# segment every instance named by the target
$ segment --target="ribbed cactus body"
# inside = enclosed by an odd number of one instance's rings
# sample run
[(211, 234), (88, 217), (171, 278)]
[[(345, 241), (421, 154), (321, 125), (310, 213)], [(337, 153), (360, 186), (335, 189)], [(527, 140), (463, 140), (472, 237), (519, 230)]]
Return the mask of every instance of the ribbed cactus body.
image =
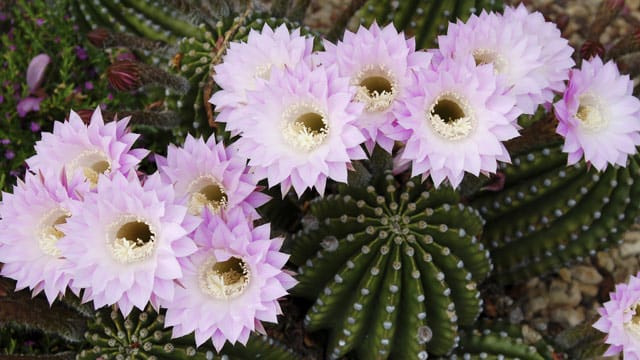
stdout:
[(503, 167), (506, 182), (503, 190), (497, 193), (485, 193), (476, 198), (472, 203), (487, 221), (482, 241), (491, 249), (496, 278), (502, 282), (516, 282), (547, 272), (573, 260), (580, 260), (619, 241), (623, 232), (640, 212), (639, 204), (630, 200), (640, 195), (640, 184), (637, 180), (640, 169), (637, 157), (631, 158), (627, 167), (610, 166), (606, 171), (599, 173), (582, 163), (566, 167), (566, 155), (561, 152), (560, 146), (549, 146), (512, 158), (512, 164)]
[(361, 359), (426, 359), (427, 353), (446, 354), (456, 345), (458, 326), (470, 326), (479, 314), (481, 303), (477, 286), (487, 275), (491, 267), (487, 253), (478, 239), (483, 221), (474, 208), (460, 204), (458, 196), (452, 189), (430, 190), (416, 178), (401, 186), (389, 173), (365, 188), (342, 186), (337, 194), (312, 201), (311, 213), (318, 221), (306, 221), (305, 228), (295, 235), (292, 261), (300, 266), (295, 294), (316, 300), (304, 320), (310, 331), (325, 328), (331, 328), (328, 353), (332, 358), (337, 358), (354, 350)]
[(542, 340), (534, 344), (528, 344), (524, 341), (521, 333), (518, 329), (495, 326), (487, 328), (475, 329), (462, 332), (461, 337), (460, 346), (446, 359), (453, 360), (478, 360), (482, 359), (499, 360), (548, 360), (552, 359), (551, 352), (548, 347)]
[(88, 350), (83, 350), (76, 358), (80, 360), (97, 359), (105, 360), (112, 359), (179, 360), (183, 359), (206, 360), (219, 360), (223, 359), (236, 360), (250, 360), (258, 358), (269, 360), (282, 360), (295, 359), (296, 355), (291, 351), (268, 337), (252, 334), (246, 346), (239, 344), (234, 346), (226, 345), (219, 355), (213, 348), (210, 341), (197, 348), (193, 336), (188, 336), (175, 339), (171, 339), (171, 328), (164, 328), (164, 316), (155, 312), (150, 305), (144, 311), (134, 310), (125, 319), (118, 310), (108, 309), (97, 312), (94, 320), (90, 322), (85, 337), (88, 344)]
[(198, 33), (198, 28), (189, 22), (188, 14), (185, 14), (163, 1), (127, 0), (99, 0), (93, 1), (71, 0), (70, 5), (72, 11), (79, 22), (89, 29), (94, 29), (98, 27), (105, 27), (114, 31), (132, 33), (153, 40), (157, 40), (172, 43), (181, 37), (188, 36), (193, 36)]
[(369, 0), (356, 15), (359, 23), (368, 25), (375, 21), (381, 24), (385, 24), (392, 21), (398, 30), (404, 30), (408, 36), (416, 36), (416, 48), (431, 48), (436, 46), (436, 36), (445, 32), (449, 22), (457, 19), (466, 20), (472, 13), (478, 13), (482, 10), (501, 10), (504, 2), (500, 0), (444, 0), (440, 1), (426, 0), (404, 0), (400, 1), (388, 0), (383, 1)]

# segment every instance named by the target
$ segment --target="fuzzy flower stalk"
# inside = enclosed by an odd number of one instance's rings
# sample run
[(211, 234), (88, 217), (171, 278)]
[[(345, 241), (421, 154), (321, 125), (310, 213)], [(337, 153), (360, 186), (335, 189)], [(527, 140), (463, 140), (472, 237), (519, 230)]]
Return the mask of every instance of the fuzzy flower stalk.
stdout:
[(559, 122), (556, 132), (566, 139), (562, 150), (568, 154), (568, 165), (576, 164), (582, 157), (599, 171), (603, 171), (608, 164), (626, 166), (628, 156), (636, 153), (636, 146), (640, 145), (640, 100), (633, 96), (633, 84), (628, 75), (621, 75), (612, 60), (604, 64), (598, 56), (582, 62), (582, 69), (572, 69), (568, 87), (561, 100), (554, 104), (555, 114)]
[(350, 84), (358, 88), (354, 100), (364, 105), (364, 110), (357, 120), (357, 125), (362, 131), (366, 139), (365, 146), (370, 154), (376, 143), (390, 153), (395, 141), (387, 135), (395, 130), (395, 118), (392, 110), (407, 94), (407, 88), (410, 83), (412, 69), (429, 66), (432, 54), (415, 50), (415, 38), (406, 39), (403, 33), (398, 33), (393, 24), (381, 28), (375, 23), (368, 29), (361, 26), (355, 34), (346, 30), (343, 40), (335, 44), (325, 40), (324, 45), (325, 51), (316, 54), (316, 61), (326, 67), (336, 66), (340, 75), (350, 78)]
[(195, 331), (195, 339), (198, 346), (211, 339), (217, 351), (221, 350), (225, 342), (246, 344), (251, 331), (265, 332), (261, 322), (277, 322), (276, 316), (282, 312), (277, 299), (288, 294), (287, 290), (294, 286), (296, 282), (292, 277), (282, 270), (289, 256), (279, 251), (283, 238), (270, 239), (270, 228), (268, 224), (253, 228), (252, 219), (246, 217), (241, 208), (235, 208), (217, 216), (205, 209), (203, 222), (196, 230), (193, 237), (198, 246), (198, 251), (187, 258), (180, 260), (184, 275), (181, 281), (182, 287), (176, 287), (175, 299), (166, 305), (167, 311), (165, 321), (165, 326), (173, 326), (173, 337), (180, 337)]
[(117, 172), (112, 178), (101, 175), (95, 192), (85, 193), (84, 202), (70, 206), (71, 216), (59, 228), (66, 236), (57, 243), (61, 253), (72, 265), (70, 270), (75, 286), (84, 288), (84, 301), (92, 300), (96, 309), (106, 305), (118, 304), (123, 316), (129, 314), (133, 307), (143, 310), (150, 300), (157, 308), (160, 303), (172, 301), (174, 294), (174, 281), (181, 278), (183, 274), (178, 260), (196, 251), (196, 246), (187, 235), (194, 229), (196, 223), (188, 216), (186, 207), (176, 204), (173, 188), (163, 182), (158, 174), (150, 175), (143, 185), (133, 173), (127, 177)]
[(634, 276), (632, 275), (627, 283), (617, 284), (614, 292), (610, 292), (610, 300), (605, 303), (598, 311), (601, 317), (592, 326), (607, 335), (604, 343), (611, 345), (602, 356), (612, 356), (622, 352), (623, 356), (625, 360), (636, 360), (640, 359), (640, 314), (639, 310), (640, 300), (640, 274)]

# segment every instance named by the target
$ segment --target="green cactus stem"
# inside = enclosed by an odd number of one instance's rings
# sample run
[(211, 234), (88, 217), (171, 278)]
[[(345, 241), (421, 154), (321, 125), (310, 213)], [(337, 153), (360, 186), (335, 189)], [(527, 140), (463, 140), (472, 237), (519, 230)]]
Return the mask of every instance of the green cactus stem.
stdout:
[(639, 203), (630, 201), (640, 195), (640, 182), (636, 181), (640, 173), (640, 160), (637, 156), (629, 159), (627, 167), (611, 166), (601, 174), (581, 163), (566, 167), (566, 154), (561, 152), (560, 146), (549, 146), (513, 157), (511, 165), (502, 166), (501, 171), (505, 176), (505, 188), (497, 193), (485, 192), (472, 201), (487, 221), (482, 241), (490, 248), (495, 268), (495, 276), (498, 281), (505, 283), (521, 281), (532, 276), (543, 274), (575, 260), (579, 261), (620, 241), (624, 231), (639, 213)]
[(405, 0), (401, 1), (387, 0), (382, 1), (374, 0), (369, 0), (356, 15), (359, 24), (369, 25), (375, 21), (382, 25), (392, 21), (398, 30), (404, 30), (408, 36), (415, 36), (417, 49), (436, 47), (436, 36), (446, 32), (447, 24), (458, 19), (465, 20), (472, 14), (477, 14), (483, 10), (501, 10), (504, 2), (500, 0), (444, 0), (440, 1), (418, 0)]
[(426, 359), (429, 353), (443, 356), (456, 346), (458, 327), (472, 325), (480, 311), (481, 301), (477, 287), (491, 269), (487, 252), (478, 240), (483, 221), (474, 208), (460, 204), (458, 195), (450, 188), (432, 189), (414, 178), (401, 186), (389, 172), (371, 182), (376, 186), (340, 186), (338, 195), (330, 195), (312, 201), (309, 217), (315, 217), (316, 221), (303, 221), (303, 229), (293, 237), (292, 261), (299, 266), (299, 283), (293, 290), (293, 294), (316, 300), (304, 320), (308, 330), (331, 329), (328, 350), (329, 358), (336, 359), (353, 350), (363, 359)]
[(239, 344), (234, 346), (226, 345), (219, 354), (212, 348), (210, 341), (197, 348), (193, 336), (186, 336), (172, 340), (170, 328), (164, 328), (164, 315), (156, 313), (150, 305), (143, 312), (135, 309), (125, 319), (116, 308), (109, 308), (98, 311), (94, 319), (89, 322), (88, 330), (84, 335), (89, 346), (78, 355), (77, 360), (141, 359), (150, 360), (180, 360), (184, 359), (203, 360), (246, 360), (258, 358), (269, 360), (284, 360), (296, 358), (295, 353), (273, 340), (264, 336), (252, 335), (246, 346)]
[[(76, 343), (82, 341), (82, 335), (85, 330), (85, 326), (86, 318), (77, 312), (72, 308), (59, 301), (51, 305), (42, 297), (32, 297), (30, 293), (25, 290), (17, 292), (11, 290), (0, 296), (0, 327), (9, 326), (29, 330), (36, 330), (41, 331), (47, 334), (57, 336), (68, 342)], [(0, 278), (0, 289), (5, 288), (14, 289), (10, 281), (4, 278)]]
[(478, 360), (482, 359), (501, 360), (549, 360), (553, 359), (551, 349), (541, 340), (534, 344), (527, 344), (523, 339), (521, 332), (517, 328), (495, 325), (491, 327), (462, 331), (460, 345), (447, 359), (452, 360)]

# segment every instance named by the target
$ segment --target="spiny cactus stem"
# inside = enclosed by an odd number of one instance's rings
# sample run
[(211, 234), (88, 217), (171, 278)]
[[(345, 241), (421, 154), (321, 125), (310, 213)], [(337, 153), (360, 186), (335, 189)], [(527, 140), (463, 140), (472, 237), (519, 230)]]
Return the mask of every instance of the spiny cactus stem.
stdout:
[(290, 6), (291, 0), (274, 0), (272, 5), (271, 8), (271, 12), (272, 16), (277, 17), (285, 17)]
[(627, 35), (623, 37), (608, 51), (607, 56), (608, 59), (615, 59), (624, 55), (640, 51), (640, 28), (636, 28), (632, 33)]
[(126, 2), (135, 9), (143, 13), (150, 18), (152, 18), (159, 23), (168, 28), (175, 33), (184, 36), (192, 36), (196, 37), (201, 34), (201, 30), (187, 22), (176, 19), (168, 15), (160, 8), (148, 5), (147, 1), (141, 0), (127, 0)]
[(352, 0), (348, 7), (342, 13), (338, 19), (336, 20), (335, 24), (328, 34), (327, 39), (331, 41), (335, 41), (341, 38), (349, 21), (358, 10), (365, 4), (367, 0)]
[(208, 101), (213, 94), (214, 86), (214, 82), (213, 78), (215, 74), (214, 66), (220, 62), (229, 45), (230, 41), (245, 21), (251, 14), (253, 10), (252, 2), (249, 2), (246, 9), (234, 22), (230, 29), (226, 32), (222, 41), (213, 50), (213, 54), (210, 69), (209, 79), (203, 88), (203, 96), (202, 100), (204, 104), (204, 107), (209, 125), (213, 128), (217, 127), (214, 117), (214, 112), (212, 107)]
[(130, 49), (143, 50), (157, 50), (167, 46), (165, 42), (161, 41), (157, 41), (125, 33), (109, 31), (103, 28), (99, 28), (90, 32), (87, 37), (88, 37), (91, 43), (98, 47), (110, 48), (111, 47), (126, 47)]
[(600, 36), (604, 31), (606, 27), (610, 25), (615, 18), (620, 13), (624, 6), (624, 0), (604, 0), (601, 4), (599, 11), (598, 11), (595, 19), (589, 28), (589, 34), (587, 39), (595, 41), (599, 40)]
[(547, 144), (554, 143), (562, 139), (558, 136), (555, 131), (558, 121), (553, 114), (548, 114), (547, 116), (521, 131), (521, 136), (507, 142), (505, 143), (506, 147), (511, 154), (521, 153)]
[(302, 22), (306, 13), (306, 11), (310, 4), (311, 0), (297, 0), (292, 9), (289, 13), (288, 18), (293, 21)]

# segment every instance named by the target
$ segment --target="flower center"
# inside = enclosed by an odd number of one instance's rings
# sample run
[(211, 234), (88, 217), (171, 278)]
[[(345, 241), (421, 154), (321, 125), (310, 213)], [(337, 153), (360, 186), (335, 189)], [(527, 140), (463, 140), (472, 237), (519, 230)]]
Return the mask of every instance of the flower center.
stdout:
[(472, 131), (474, 127), (474, 120), (473, 113), (467, 101), (456, 93), (447, 92), (440, 95), (434, 102), (427, 112), (426, 116), (435, 132), (442, 137), (448, 140), (458, 140), (467, 137)]
[(581, 121), (582, 127), (593, 132), (600, 130), (608, 124), (607, 118), (603, 115), (600, 104), (600, 100), (595, 96), (586, 93), (579, 98), (580, 104), (575, 117)]
[(636, 304), (627, 311), (633, 311), (634, 313), (630, 321), (626, 322), (624, 325), (625, 330), (630, 334), (631, 334), (634, 339), (640, 339), (640, 315), (638, 311), (640, 304)]
[(246, 264), (241, 258), (231, 257), (228, 260), (219, 262), (214, 258), (209, 258), (200, 269), (199, 274), (199, 284), (203, 292), (217, 299), (230, 299), (241, 295), (248, 285), (250, 278), (250, 273)]
[(191, 194), (188, 203), (188, 207), (189, 213), (199, 217), (206, 206), (212, 213), (219, 213), (220, 210), (226, 207), (228, 200), (225, 190), (217, 180), (211, 176), (201, 176), (191, 183), (188, 188), (188, 192)]
[(58, 208), (53, 210), (44, 216), (38, 227), (38, 244), (40, 248), (44, 253), (53, 257), (61, 257), (61, 252), (56, 245), (59, 239), (63, 237), (64, 233), (59, 230), (57, 226), (66, 223), (66, 220), (71, 214), (60, 208)]
[(324, 141), (328, 134), (329, 128), (325, 113), (317, 106), (309, 103), (301, 103), (292, 105), (284, 111), (283, 116), (282, 129), (285, 140), (292, 146), (299, 150), (310, 152), (320, 146)]
[(98, 179), (100, 174), (108, 174), (111, 170), (111, 164), (108, 157), (101, 151), (95, 150), (89, 150), (82, 153), (72, 161), (69, 166), (70, 176), (78, 169), (82, 169), (84, 176), (93, 188), (97, 185)]
[(353, 85), (358, 87), (355, 99), (364, 104), (367, 111), (374, 112), (386, 110), (393, 102), (397, 94), (397, 89), (398, 85), (392, 73), (384, 65), (368, 65), (357, 74), (353, 79)]
[(155, 247), (155, 240), (156, 232), (150, 224), (140, 218), (133, 216), (124, 216), (118, 221), (112, 224), (107, 236), (107, 241), (113, 256), (119, 263), (131, 263), (140, 261), (150, 256)]
[(473, 56), (477, 65), (488, 64), (492, 64), (494, 69), (494, 73), (504, 73), (506, 69), (507, 65), (506, 59), (494, 50), (480, 48), (473, 51)]

